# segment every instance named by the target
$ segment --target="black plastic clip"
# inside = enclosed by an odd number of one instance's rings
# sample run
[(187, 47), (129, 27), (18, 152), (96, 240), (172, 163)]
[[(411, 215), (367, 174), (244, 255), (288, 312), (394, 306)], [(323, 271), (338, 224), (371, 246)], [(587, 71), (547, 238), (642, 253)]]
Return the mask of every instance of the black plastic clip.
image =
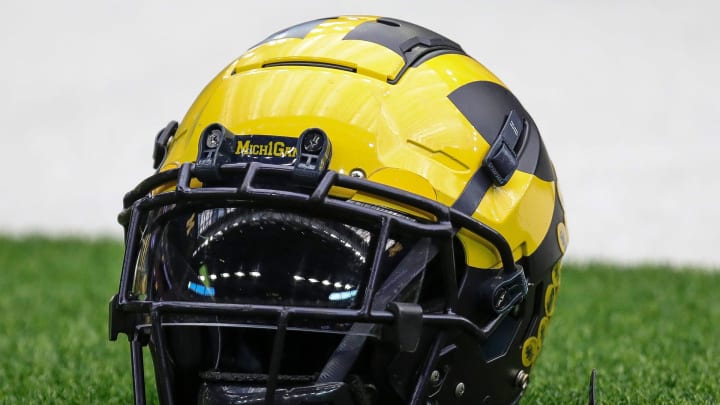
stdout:
[(516, 265), (516, 271), (511, 273), (503, 272), (499, 275), (489, 280), (486, 289), (485, 295), (490, 301), (490, 305), (494, 312), (498, 314), (502, 314), (506, 312), (523, 299), (527, 295), (528, 289), (528, 283), (521, 265)]
[(208, 126), (200, 137), (198, 148), (198, 156), (196, 162), (196, 176), (202, 181), (216, 181), (220, 180), (219, 167), (224, 164), (232, 163), (234, 154), (237, 146), (237, 141), (232, 133), (220, 124), (215, 123)]
[(168, 123), (166, 127), (159, 131), (155, 139), (153, 154), (153, 168), (158, 169), (164, 160), (166, 156), (167, 152), (167, 146), (169, 142), (174, 135), (177, 130), (178, 126), (178, 122), (173, 120)]
[(322, 129), (316, 128), (311, 128), (304, 131), (298, 139), (296, 149), (298, 152), (294, 165), (293, 177), (301, 181), (310, 182), (317, 181), (324, 174), (328, 167), (331, 159), (332, 151), (332, 146), (327, 135)]
[(383, 337), (395, 344), (400, 352), (406, 352), (411, 353), (415, 352), (419, 344), (422, 332), (423, 309), (420, 305), (412, 303), (390, 302), (387, 307), (387, 310), (395, 315), (393, 324), (385, 328), (383, 332)]
[(129, 340), (132, 340), (135, 329), (136, 321), (136, 315), (128, 312), (122, 311), (119, 306), (118, 295), (116, 294), (111, 299), (109, 303), (109, 318), (108, 326), (109, 340), (115, 341), (120, 333), (126, 334)]
[(517, 153), (519, 148), (521, 136), (523, 138), (528, 128), (519, 115), (513, 110), (511, 110), (500, 132), (492, 144), (488, 152), (483, 161), (483, 165), (488, 171), (492, 180), (496, 185), (501, 186), (505, 185), (509, 181), (519, 164)]

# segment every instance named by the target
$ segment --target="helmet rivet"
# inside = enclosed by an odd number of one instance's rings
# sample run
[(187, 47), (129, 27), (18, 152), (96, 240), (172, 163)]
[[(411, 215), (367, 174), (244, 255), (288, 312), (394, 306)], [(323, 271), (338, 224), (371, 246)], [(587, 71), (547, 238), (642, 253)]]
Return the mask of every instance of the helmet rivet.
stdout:
[(431, 373), (430, 377), (430, 381), (433, 386), (437, 386), (439, 384), (440, 380), (440, 372), (437, 370), (433, 370)]
[(465, 387), (464, 383), (460, 382), (461, 383), (458, 383), (455, 389), (455, 394), (457, 398), (461, 398), (464, 395), (465, 391)]
[(529, 381), (529, 374), (523, 370), (521, 370), (517, 373), (516, 377), (515, 382), (523, 391), (527, 388)]
[(206, 140), (206, 146), (210, 148), (214, 148), (218, 146), (220, 142), (220, 140), (221, 132), (217, 130), (213, 130), (208, 136)]
[(349, 174), (351, 177), (360, 178), (365, 178), (366, 176), (365, 172), (361, 169), (357, 168), (352, 170), (351, 170)]
[(303, 139), (302, 147), (305, 152), (314, 153), (320, 152), (325, 142), (324, 134), (320, 131), (316, 130), (310, 130), (307, 134)]

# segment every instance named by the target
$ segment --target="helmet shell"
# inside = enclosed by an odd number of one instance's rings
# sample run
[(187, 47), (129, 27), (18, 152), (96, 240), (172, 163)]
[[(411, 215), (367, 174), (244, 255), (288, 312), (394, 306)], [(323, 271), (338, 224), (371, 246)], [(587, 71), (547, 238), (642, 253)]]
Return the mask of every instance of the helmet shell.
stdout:
[[(448, 208), (459, 222), (445, 221), (446, 261), (427, 262), (414, 268), (422, 273), (447, 275), (437, 287), (438, 277), (423, 280), (421, 293), (431, 293), (409, 303), (416, 319), (448, 316), (481, 331), (473, 336), (430, 324), (421, 325), (419, 349), (412, 353), (388, 351), (384, 337), (354, 351), (369, 349), (383, 361), (362, 365), (374, 381), (386, 384), (382, 392), (396, 394), (390, 404), (418, 393), (437, 403), (515, 403), (521, 396), (555, 310), (562, 257), (568, 244), (565, 217), (553, 167), (534, 121), (504, 83), (454, 42), (430, 30), (401, 20), (369, 16), (344, 16), (310, 21), (275, 33), (240, 56), (215, 76), (199, 95), (176, 130), (173, 122), (156, 140), (158, 172), (125, 197), (126, 253), (119, 293), (111, 302), (111, 338), (121, 332), (131, 337), (134, 363), (143, 344), (153, 346), (161, 398), (172, 398), (171, 379), (179, 392), (197, 390), (196, 347), (185, 330), (168, 334), (170, 345), (165, 345), (159, 332), (162, 323), (141, 312), (156, 304), (153, 294), (129, 296), (130, 277), (149, 256), (157, 273), (182, 267), (167, 265), (173, 255), (159, 253), (153, 237), (162, 216), (144, 211), (159, 206), (170, 211), (188, 190), (184, 182), (182, 192), (157, 195), (173, 189), (175, 172), (163, 173), (197, 160), (213, 129), (221, 127), (237, 137), (234, 154), (284, 165), (296, 154), (297, 139), (310, 128), (320, 128), (333, 145), (328, 169), (399, 189), (403, 196), (418, 195), (436, 201), (438, 217)], [(362, 207), (376, 215), (397, 215), (396, 210), (421, 218), (433, 215), (369, 193), (334, 187), (329, 191), (332, 196), (371, 204), (357, 204), (337, 199), (332, 202)], [(520, 280), (524, 292), (501, 310), (494, 300), (504, 292), (498, 284)], [(170, 233), (182, 242), (199, 227), (193, 212), (186, 222), (170, 222), (180, 231)], [(481, 224), (501, 236), (492, 243), (466, 228)], [(194, 384), (183, 384), (165, 357), (173, 358), (175, 366), (192, 363), (183, 371)], [(163, 283), (152, 283), (152, 277), (136, 277), (133, 282), (151, 293)], [(211, 295), (209, 285), (189, 283), (190, 292)], [(508, 242), (513, 257), (506, 251), (500, 260), (501, 238)], [(157, 334), (150, 339), (143, 328), (151, 324)], [(260, 206), (259, 201), (235, 201), (236, 205)], [(213, 184), (201, 184), (196, 177), (190, 186), (213, 188)], [(435, 225), (435, 221), (406, 220), (414, 224)], [(402, 266), (400, 276), (415, 280)], [(198, 302), (182, 302), (188, 311)], [(351, 225), (347, 214), (340, 226)], [(254, 301), (242, 310), (254, 311)]]
[[(363, 173), (368, 179), (424, 196), (461, 210), (498, 231), (508, 240), (516, 260), (534, 254), (550, 231), (557, 192), (554, 171), (533, 121), (517, 100), (501, 81), (481, 64), (464, 53), (460, 46), (437, 33), (404, 21), (370, 16), (344, 16), (307, 22), (271, 35), (228, 65), (207, 85), (185, 116), (168, 147), (168, 154), (160, 169), (164, 171), (196, 160), (201, 133), (211, 124), (219, 123), (237, 135), (298, 137), (306, 128), (323, 128), (334, 147), (330, 168), (342, 174)], [(519, 165), (506, 184), (499, 186), (488, 181), (482, 163), (512, 109), (530, 127), (518, 152)], [(476, 268), (497, 268), (500, 264), (498, 253), (481, 239), (461, 230), (458, 237), (464, 245), (467, 265)], [(275, 144), (275, 150), (255, 148), (258, 153), (276, 154), (285, 149)], [(384, 201), (371, 201), (377, 204), (397, 208)]]

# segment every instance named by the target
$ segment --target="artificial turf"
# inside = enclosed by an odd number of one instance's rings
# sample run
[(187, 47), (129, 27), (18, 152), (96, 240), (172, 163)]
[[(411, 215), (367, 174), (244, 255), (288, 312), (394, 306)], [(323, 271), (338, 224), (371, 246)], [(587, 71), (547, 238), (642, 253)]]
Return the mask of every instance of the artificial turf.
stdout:
[[(671, 269), (655, 266), (625, 268), (599, 264), (566, 265), (563, 271), (558, 303), (538, 361), (531, 375), (531, 383), (523, 404), (552, 404), (587, 403), (587, 386), (591, 370), (598, 369), (597, 391), (599, 404), (720, 404), (720, 272)], [(40, 237), (0, 238), (0, 403), (126, 404), (133, 402), (127, 342), (108, 342), (107, 337), (107, 301), (117, 288), (122, 254), (122, 245), (115, 240), (49, 239)], [(152, 397), (154, 390), (150, 379), (147, 390)]]
[(565, 266), (556, 309), (538, 361), (532, 375), (533, 380), (525, 397), (525, 403), (561, 404), (570, 403), (587, 403), (587, 386), (592, 368), (597, 369), (597, 396), (600, 404), (720, 404), (720, 272), (712, 272), (652, 266), (626, 268), (597, 264)]

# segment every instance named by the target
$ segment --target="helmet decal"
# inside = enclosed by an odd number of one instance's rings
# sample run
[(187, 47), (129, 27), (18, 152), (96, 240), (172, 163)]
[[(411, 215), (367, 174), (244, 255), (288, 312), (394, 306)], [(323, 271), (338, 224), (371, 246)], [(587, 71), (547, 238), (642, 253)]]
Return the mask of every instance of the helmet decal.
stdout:
[(558, 245), (562, 253), (565, 253), (568, 241), (569, 238), (567, 233), (567, 229), (564, 222), (559, 222), (557, 226)]

